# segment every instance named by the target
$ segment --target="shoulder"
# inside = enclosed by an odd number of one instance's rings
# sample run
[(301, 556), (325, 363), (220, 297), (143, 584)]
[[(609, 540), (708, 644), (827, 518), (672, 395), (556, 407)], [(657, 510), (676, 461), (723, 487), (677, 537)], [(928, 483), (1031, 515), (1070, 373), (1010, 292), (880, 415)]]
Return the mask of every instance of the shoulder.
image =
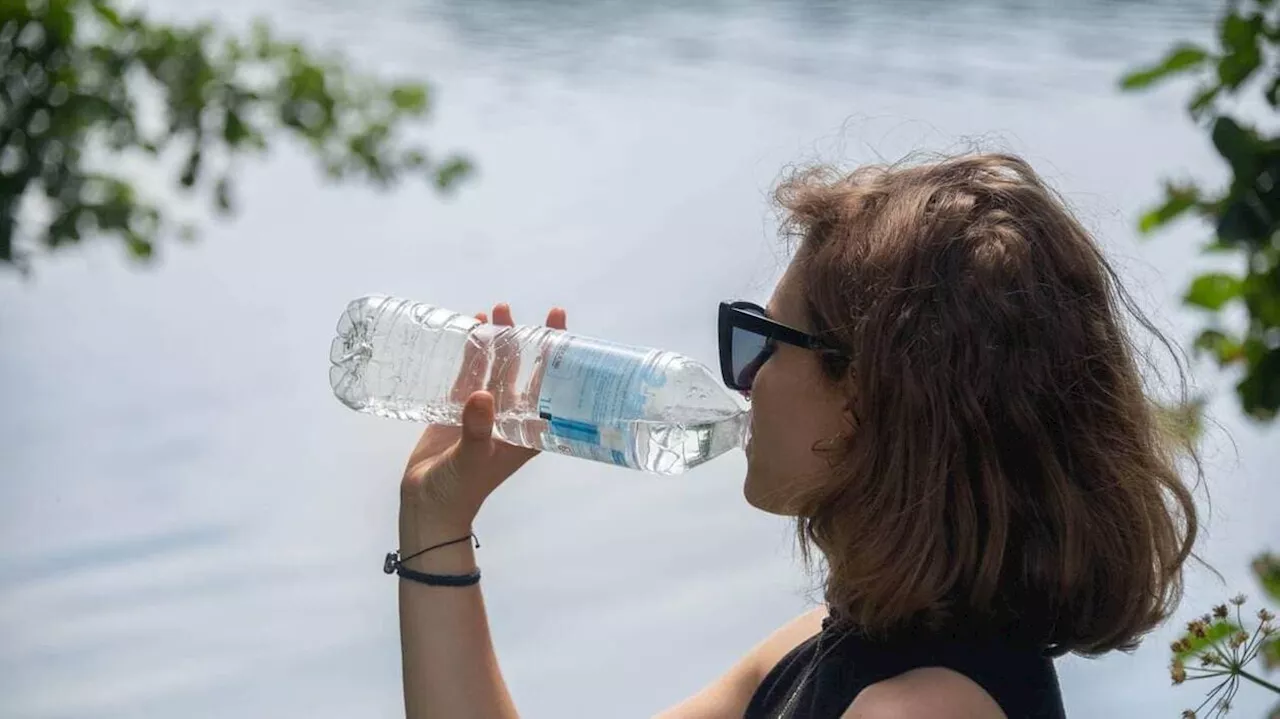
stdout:
[(660, 715), (657, 719), (686, 719), (710, 717), (743, 716), (762, 682), (775, 665), (805, 641), (819, 632), (827, 611), (826, 606), (820, 606), (791, 620), (761, 641), (724, 674), (690, 699)]
[(860, 693), (840, 719), (913, 719), (917, 717), (929, 717), (939, 719), (1007, 719), (1004, 713), (988, 693), (972, 680), (957, 671), (940, 667), (927, 667), (910, 671), (872, 685)]
[(821, 605), (796, 617), (776, 630), (753, 648), (747, 656), (747, 661), (751, 663), (757, 684), (764, 679), (765, 675), (787, 655), (801, 644), (821, 631), (823, 622), (829, 613), (825, 605)]

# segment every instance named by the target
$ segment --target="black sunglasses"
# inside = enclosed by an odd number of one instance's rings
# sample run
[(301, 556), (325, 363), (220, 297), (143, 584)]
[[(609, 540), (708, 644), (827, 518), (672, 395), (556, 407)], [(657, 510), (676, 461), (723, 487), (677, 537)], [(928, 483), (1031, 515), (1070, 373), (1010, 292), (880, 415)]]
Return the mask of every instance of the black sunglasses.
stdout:
[(844, 355), (841, 351), (812, 335), (770, 319), (765, 308), (750, 302), (737, 301), (719, 303), (719, 350), (722, 378), (729, 388), (741, 391), (749, 391), (758, 370), (775, 351), (777, 341), (825, 353)]

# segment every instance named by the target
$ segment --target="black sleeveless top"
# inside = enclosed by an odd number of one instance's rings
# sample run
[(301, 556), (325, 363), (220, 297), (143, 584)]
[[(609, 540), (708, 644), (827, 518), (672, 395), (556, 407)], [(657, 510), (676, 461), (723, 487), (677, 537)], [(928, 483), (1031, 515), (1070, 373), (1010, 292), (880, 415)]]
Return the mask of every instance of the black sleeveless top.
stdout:
[(823, 630), (788, 653), (766, 676), (748, 706), (744, 719), (838, 719), (862, 690), (875, 683), (921, 667), (941, 667), (954, 670), (978, 684), (994, 699), (1009, 719), (1066, 719), (1052, 658), (1040, 649), (1000, 640), (963, 640), (941, 637), (880, 640), (869, 638), (828, 618), (823, 621)]

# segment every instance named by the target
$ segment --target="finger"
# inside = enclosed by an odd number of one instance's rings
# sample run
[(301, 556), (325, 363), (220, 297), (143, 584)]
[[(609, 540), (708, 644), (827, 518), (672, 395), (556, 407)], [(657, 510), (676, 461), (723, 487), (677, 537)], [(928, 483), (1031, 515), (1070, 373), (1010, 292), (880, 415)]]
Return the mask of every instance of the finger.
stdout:
[(488, 444), (492, 439), (492, 435), (494, 416), (494, 398), (489, 392), (481, 390), (472, 394), (464, 406), (462, 414), (462, 445)]
[[(520, 342), (524, 338), (509, 334), (493, 349), (494, 363), (487, 389), (495, 398), (495, 412), (499, 413), (514, 410), (516, 402), (515, 387), (518, 379), (520, 352)], [(507, 326), (514, 326), (514, 320), (509, 305), (501, 302), (493, 308), (494, 325)]]
[[(465, 345), (460, 369), (449, 394), (449, 402), (455, 406), (465, 402), (473, 392), (481, 388), (487, 371), (487, 336), (482, 332), (473, 331)], [(487, 323), (487, 315), (482, 311), (473, 316), (481, 323)]]
[(555, 307), (549, 311), (546, 322), (547, 326), (555, 329), (566, 330), (566, 325), (567, 313), (563, 308)]
[[(536, 412), (541, 390), (541, 386), (544, 373), (535, 372), (523, 400), (526, 406)], [(556, 307), (548, 312), (546, 324), (550, 328), (560, 330), (566, 330), (566, 310)], [(554, 348), (554, 343), (545, 343), (542, 349), (541, 361), (544, 365), (550, 353)]]
[[(512, 341), (509, 345), (508, 360), (502, 369), (503, 387), (504, 391), (500, 401), (496, 406), (502, 409), (510, 410), (515, 408), (522, 350), (522, 342), (527, 341), (528, 333), (525, 333), (518, 337), (513, 335)], [(509, 325), (514, 326), (514, 319), (509, 306), (503, 305), (506, 311), (504, 318)]]
[(512, 326), (514, 323), (510, 307), (507, 303), (500, 303), (494, 306), (493, 313), (494, 324)]

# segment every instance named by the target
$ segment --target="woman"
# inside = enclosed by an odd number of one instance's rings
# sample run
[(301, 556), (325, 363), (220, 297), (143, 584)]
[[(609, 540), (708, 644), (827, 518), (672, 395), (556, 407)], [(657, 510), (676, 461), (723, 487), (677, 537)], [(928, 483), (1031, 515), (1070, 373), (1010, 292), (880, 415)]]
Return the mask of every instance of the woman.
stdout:
[[(749, 394), (753, 407), (745, 497), (760, 510), (795, 517), (805, 559), (816, 549), (826, 564), (825, 604), (779, 628), (703, 691), (661, 715), (666, 719), (797, 717), (984, 719), (1064, 716), (1052, 658), (1070, 651), (1089, 656), (1131, 647), (1169, 614), (1180, 596), (1182, 567), (1196, 536), (1195, 508), (1156, 425), (1122, 321), (1121, 306), (1136, 312), (1095, 243), (1025, 162), (1009, 155), (977, 155), (916, 166), (870, 167), (845, 176), (819, 169), (785, 182), (777, 195), (800, 246), (765, 309), (737, 303), (721, 307), (726, 383)], [(462, 587), (399, 582), (406, 709), (410, 717), (516, 717), (494, 655), (470, 542), (455, 541), (406, 561), (405, 568)], [(484, 499), (536, 453), (492, 438), (493, 394), (459, 387), (466, 399), (462, 428), (428, 427), (411, 457), (402, 485), (400, 545), (407, 553), (467, 536)], [(512, 325), (510, 308), (498, 304), (492, 321)], [(565, 311), (552, 309), (546, 324), (564, 329)]]

